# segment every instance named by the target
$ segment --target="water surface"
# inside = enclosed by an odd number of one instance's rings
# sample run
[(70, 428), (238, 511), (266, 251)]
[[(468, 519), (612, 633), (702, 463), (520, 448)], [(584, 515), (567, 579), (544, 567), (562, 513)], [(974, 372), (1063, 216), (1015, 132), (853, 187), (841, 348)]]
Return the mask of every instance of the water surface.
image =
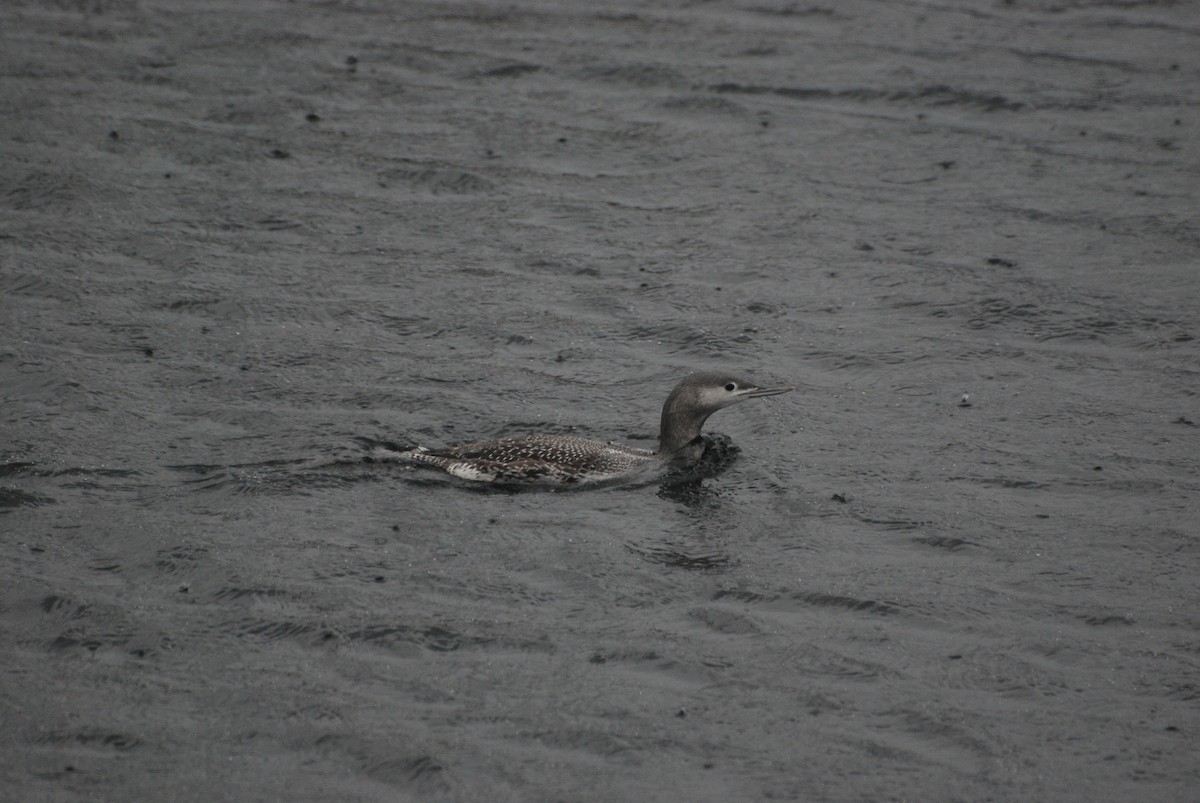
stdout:
[[(1200, 13), (1186, 4), (1040, 3), (472, 3), (163, 3), (7, 4), (0, 13), (0, 327), (0, 528), (3, 786), (15, 800), (181, 800), (1189, 800), (1200, 783), (1196, 593), (1200, 474), (1197, 98)], [(691, 488), (623, 487), (571, 493), (495, 492), (364, 459), (364, 441), (434, 446), (517, 432), (560, 432), (651, 445), (664, 395), (688, 370), (724, 369), (801, 391), (724, 410), (709, 422), (743, 451), (726, 471)]]

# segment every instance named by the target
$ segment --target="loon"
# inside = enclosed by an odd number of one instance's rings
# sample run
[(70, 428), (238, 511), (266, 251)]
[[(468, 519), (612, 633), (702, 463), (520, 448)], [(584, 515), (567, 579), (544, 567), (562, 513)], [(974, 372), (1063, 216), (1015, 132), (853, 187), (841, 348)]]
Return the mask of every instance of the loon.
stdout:
[(701, 457), (705, 446), (700, 430), (710, 414), (740, 401), (790, 392), (794, 387), (764, 388), (742, 379), (718, 372), (702, 372), (690, 375), (678, 383), (670, 393), (662, 409), (658, 450), (650, 450), (573, 436), (529, 435), (494, 439), (437, 449), (418, 447), (394, 455), (403, 461), (440, 469), (458, 478), (501, 485), (571, 486), (635, 478), (654, 471), (690, 466)]

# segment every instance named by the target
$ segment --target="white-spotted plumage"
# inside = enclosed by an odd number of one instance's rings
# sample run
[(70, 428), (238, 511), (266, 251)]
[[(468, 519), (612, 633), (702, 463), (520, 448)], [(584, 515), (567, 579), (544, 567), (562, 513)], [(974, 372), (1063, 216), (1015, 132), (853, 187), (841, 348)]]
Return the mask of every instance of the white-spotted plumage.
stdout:
[(461, 479), (498, 483), (568, 485), (600, 482), (628, 475), (645, 465), (655, 462), (656, 451), (568, 436), (530, 435), (491, 440), (433, 451), (420, 447), (407, 453), (408, 461), (435, 466)]
[(419, 447), (396, 454), (398, 458), (411, 463), (439, 468), (456, 477), (493, 484), (571, 486), (637, 478), (644, 473), (693, 463), (703, 451), (699, 433), (705, 421), (713, 412), (742, 400), (788, 392), (793, 387), (761, 388), (746, 381), (720, 373), (706, 372), (691, 375), (676, 385), (664, 404), (660, 424), (659, 449), (649, 450), (573, 436), (535, 435), (501, 438), (438, 449)]

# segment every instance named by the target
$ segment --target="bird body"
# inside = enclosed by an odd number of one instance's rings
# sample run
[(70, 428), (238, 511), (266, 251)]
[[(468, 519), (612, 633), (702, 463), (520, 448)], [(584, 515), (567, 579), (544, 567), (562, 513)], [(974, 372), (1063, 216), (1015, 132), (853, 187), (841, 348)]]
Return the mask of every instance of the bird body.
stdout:
[(601, 482), (629, 475), (658, 462), (658, 452), (573, 436), (528, 435), (517, 437), (503, 438), (456, 446), (434, 451), (419, 447), (408, 453), (409, 461), (435, 466), (458, 478), (504, 484), (584, 484)]
[(690, 375), (676, 385), (664, 404), (660, 421), (659, 449), (651, 450), (574, 436), (530, 435), (494, 439), (437, 449), (418, 447), (398, 454), (406, 462), (442, 469), (454, 477), (502, 485), (572, 486), (631, 479), (668, 468), (688, 466), (699, 458), (705, 447), (700, 437), (702, 425), (713, 412), (742, 400), (789, 392), (793, 387), (761, 388), (747, 381), (719, 373), (706, 372)]

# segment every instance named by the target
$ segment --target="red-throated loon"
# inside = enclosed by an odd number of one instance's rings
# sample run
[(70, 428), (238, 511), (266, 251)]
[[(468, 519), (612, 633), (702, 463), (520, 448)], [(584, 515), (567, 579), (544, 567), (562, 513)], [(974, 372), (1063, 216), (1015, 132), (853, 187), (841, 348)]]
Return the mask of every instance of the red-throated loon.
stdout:
[(535, 435), (500, 438), (437, 449), (415, 448), (396, 455), (400, 460), (439, 468), (459, 478), (502, 485), (534, 485), (561, 486), (597, 483), (641, 476), (643, 472), (691, 465), (705, 450), (700, 431), (708, 417), (718, 410), (744, 400), (790, 392), (794, 387), (762, 388), (742, 379), (715, 372), (691, 374), (678, 383), (670, 393), (662, 409), (658, 450), (648, 450), (573, 436)]

